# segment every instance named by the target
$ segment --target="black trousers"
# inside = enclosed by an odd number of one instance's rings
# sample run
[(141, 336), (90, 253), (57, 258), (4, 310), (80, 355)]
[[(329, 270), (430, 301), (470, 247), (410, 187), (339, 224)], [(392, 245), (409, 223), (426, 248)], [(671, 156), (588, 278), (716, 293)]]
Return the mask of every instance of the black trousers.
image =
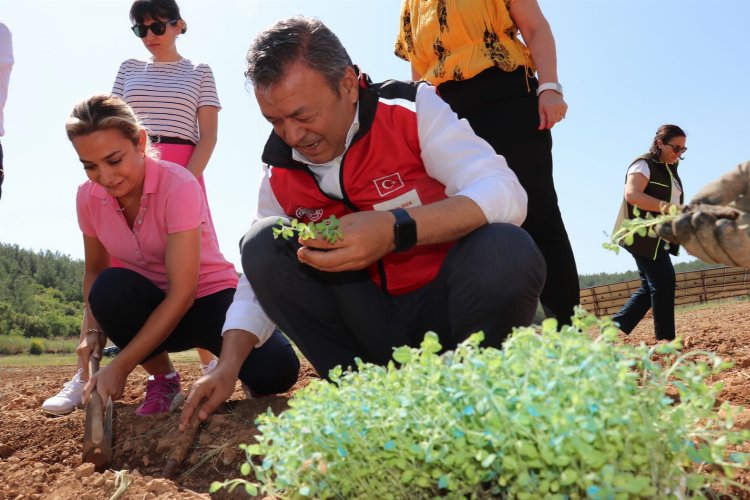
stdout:
[(622, 331), (629, 334), (646, 314), (648, 310), (652, 308), (654, 323), (655, 335), (658, 340), (673, 340), (675, 336), (675, 319), (674, 306), (676, 281), (674, 268), (668, 251), (660, 248), (655, 259), (633, 255), (639, 270), (641, 285), (633, 294), (622, 308), (611, 318), (618, 323)]
[[(134, 337), (165, 296), (164, 292), (139, 273), (123, 268), (109, 268), (101, 273), (91, 287), (89, 301), (92, 312), (110, 339), (120, 348), (124, 348)], [(197, 299), (167, 339), (143, 361), (163, 352), (179, 352), (198, 347), (208, 350), (218, 356), (221, 350), (222, 330), (226, 312), (233, 299), (235, 289), (226, 289), (219, 292)], [(255, 393), (264, 395), (285, 392), (293, 386), (297, 379), (300, 365), (297, 356), (288, 340), (280, 332), (276, 331), (261, 347), (253, 349), (241, 367), (238, 378)]]
[(261, 305), (269, 316), (292, 340), (323, 377), (336, 365), (354, 366), (354, 358), (383, 365), (392, 359), (393, 348), (404, 345), (418, 345), (428, 330), (437, 333), (444, 348), (450, 349), (474, 332), (484, 331), (486, 344), (498, 347), (515, 326), (529, 325), (533, 318), (544, 281), (545, 267), (544, 260), (530, 237), (524, 230), (510, 224), (493, 224), (482, 227), (456, 243), (449, 252), (436, 278), (428, 285), (405, 295), (393, 296), (386, 293), (371, 281), (366, 271), (325, 273), (299, 263), (296, 254), (299, 245), (296, 240), (273, 239), (271, 230), (279, 218), (271, 217), (255, 223), (241, 243), (243, 269)]
[(509, 166), (515, 173), (528, 195), (528, 212), (523, 227), (532, 237), (543, 255), (547, 265), (546, 283), (540, 299), (546, 313), (557, 318), (560, 323), (569, 324), (574, 308), (580, 301), (580, 294), (577, 269), (573, 253), (560, 211), (553, 179), (552, 140), (550, 130), (539, 131), (538, 99), (535, 94), (537, 83), (535, 78), (526, 78), (523, 67), (511, 73), (491, 68), (468, 80), (445, 82), (438, 87), (439, 93), (459, 117), (467, 119), (476, 134), (486, 140), (498, 154), (504, 156)]

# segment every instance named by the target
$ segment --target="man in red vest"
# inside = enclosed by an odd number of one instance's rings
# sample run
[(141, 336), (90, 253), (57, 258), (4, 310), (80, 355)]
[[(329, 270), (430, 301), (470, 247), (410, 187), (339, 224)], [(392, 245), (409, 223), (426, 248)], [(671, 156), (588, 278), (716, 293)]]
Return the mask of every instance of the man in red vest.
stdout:
[[(209, 397), (199, 416), (204, 418), (232, 393), (240, 359), (266, 339), (276, 324), (297, 346), (323, 378), (334, 366), (355, 367), (355, 359), (386, 365), (396, 346), (418, 345), (427, 331), (436, 332), (444, 349), (452, 349), (472, 333), (483, 330), (486, 344), (497, 348), (514, 327), (531, 324), (544, 282), (545, 262), (529, 235), (519, 227), (526, 216), (526, 194), (504, 159), (472, 131), (426, 83), (390, 81), (374, 84), (354, 64), (336, 36), (317, 19), (297, 17), (278, 22), (255, 39), (248, 53), (246, 75), (253, 86), (260, 110), (273, 129), (263, 151), (264, 177), (261, 185), (256, 221), (241, 242), (243, 274), (225, 323), (223, 349), (217, 368), (192, 386), (183, 415), (184, 424), (202, 399)], [(275, 239), (272, 232), (279, 219), (318, 223), (333, 215), (340, 220), (343, 238), (332, 243), (324, 239)]]

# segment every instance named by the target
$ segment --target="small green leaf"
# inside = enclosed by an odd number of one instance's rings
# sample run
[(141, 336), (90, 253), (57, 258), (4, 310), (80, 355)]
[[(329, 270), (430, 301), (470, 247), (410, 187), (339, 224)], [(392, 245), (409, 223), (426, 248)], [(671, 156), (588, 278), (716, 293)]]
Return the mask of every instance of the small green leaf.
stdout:
[(242, 464), (240, 468), (240, 471), (243, 476), (248, 476), (251, 470), (251, 467), (249, 463), (246, 462)]

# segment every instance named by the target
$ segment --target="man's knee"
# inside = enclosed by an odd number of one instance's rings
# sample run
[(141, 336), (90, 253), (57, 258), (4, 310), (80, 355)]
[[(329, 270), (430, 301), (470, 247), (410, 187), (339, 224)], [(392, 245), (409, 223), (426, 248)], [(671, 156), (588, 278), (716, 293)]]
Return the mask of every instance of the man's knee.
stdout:
[(277, 225), (279, 217), (267, 217), (256, 222), (242, 238), (240, 242), (241, 261), (243, 272), (249, 279), (256, 276), (265, 270), (271, 270), (275, 267), (275, 262), (282, 253), (281, 251), (284, 245), (289, 243), (280, 238), (274, 238), (273, 231), (273, 227)]
[(469, 252), (470, 258), (465, 259), (462, 265), (468, 267), (473, 273), (478, 283), (484, 283), (491, 288), (499, 288), (509, 291), (519, 288), (526, 289), (530, 287), (540, 293), (545, 281), (546, 271), (546, 263), (540, 251), (529, 234), (519, 227), (509, 224), (490, 224), (479, 229), (466, 238), (466, 243), (472, 246)]

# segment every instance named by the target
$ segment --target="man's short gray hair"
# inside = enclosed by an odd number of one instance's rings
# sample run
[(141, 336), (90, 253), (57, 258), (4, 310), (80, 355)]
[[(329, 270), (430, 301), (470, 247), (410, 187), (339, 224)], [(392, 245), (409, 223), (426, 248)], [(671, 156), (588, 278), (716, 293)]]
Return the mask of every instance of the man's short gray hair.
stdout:
[(288, 65), (299, 62), (320, 73), (338, 96), (339, 84), (347, 68), (353, 66), (352, 60), (336, 35), (320, 21), (311, 17), (295, 16), (278, 22), (262, 32), (256, 37), (248, 51), (246, 59), (247, 65), (245, 76), (255, 89), (268, 89), (281, 80)]

